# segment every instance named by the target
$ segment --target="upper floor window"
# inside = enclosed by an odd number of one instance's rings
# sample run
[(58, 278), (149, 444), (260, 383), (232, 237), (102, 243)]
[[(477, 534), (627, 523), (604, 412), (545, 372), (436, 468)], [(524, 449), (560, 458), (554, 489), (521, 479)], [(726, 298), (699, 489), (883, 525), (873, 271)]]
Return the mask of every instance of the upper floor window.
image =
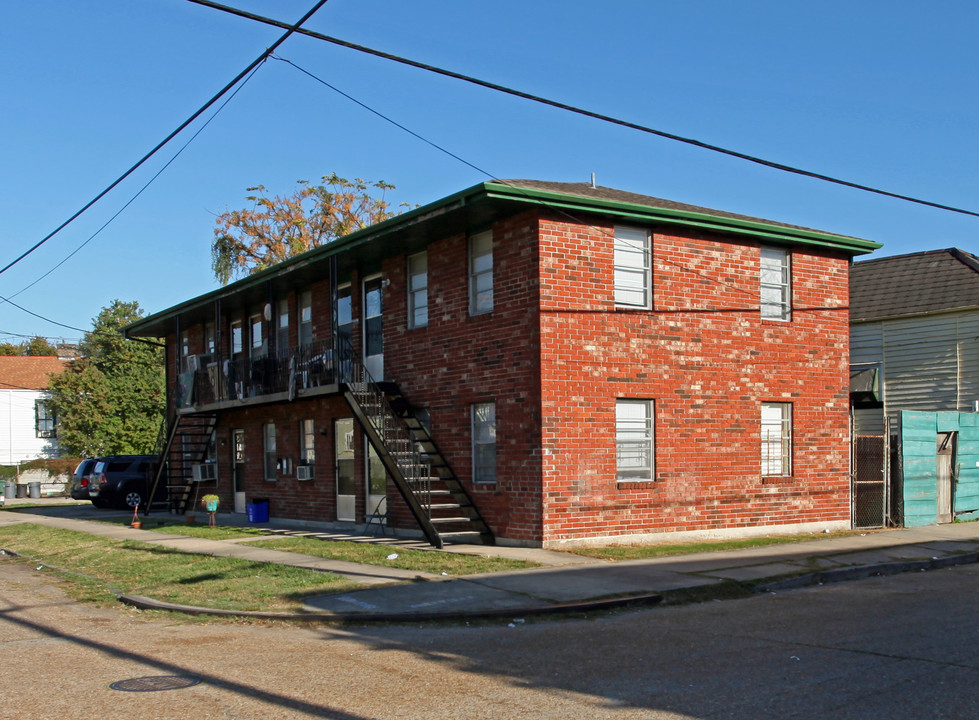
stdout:
[(353, 318), (352, 287), (349, 282), (339, 286), (337, 292), (337, 319), (338, 333), (343, 342), (352, 346), (353, 338)]
[(649, 481), (654, 479), (654, 446), (653, 401), (623, 399), (616, 402), (616, 461), (618, 481)]
[(792, 474), (791, 463), (792, 435), (792, 407), (790, 403), (761, 403), (761, 468), (763, 476), (786, 476)]
[(414, 328), (428, 326), (428, 283), (427, 252), (422, 252), (408, 257), (408, 326)]
[(249, 347), (250, 351), (250, 356), (254, 358), (258, 357), (262, 357), (266, 355), (267, 347), (263, 330), (263, 321), (261, 315), (253, 315), (249, 320), (250, 334), (249, 332), (250, 343)]
[(493, 231), (486, 231), (470, 237), (469, 244), (470, 315), (474, 315), (493, 312)]
[(287, 299), (283, 299), (278, 302), (277, 311), (276, 342), (276, 354), (281, 357), (287, 356), (289, 349), (289, 305)]
[(312, 297), (312, 292), (308, 290), (301, 293), (299, 299), (299, 345), (303, 346), (311, 344), (313, 340)]
[(215, 325), (212, 321), (205, 324), (205, 353), (213, 357), (216, 351), (216, 346)]
[(277, 480), (278, 469), (278, 465), (276, 439), (276, 429), (274, 423), (268, 423), (263, 425), (264, 455), (264, 474), (266, 480), (273, 481)]
[(791, 320), (791, 268), (789, 251), (783, 248), (769, 247), (762, 247), (760, 265), (760, 313), (762, 319), (785, 320)]
[(236, 355), (242, 353), (244, 348), (243, 331), (242, 321), (241, 320), (232, 322), (230, 327), (231, 335), (231, 351), (233, 355)]
[(616, 226), (615, 230), (613, 259), (614, 269), (614, 291), (616, 304), (625, 307), (650, 308), (651, 303), (651, 236), (646, 229)]
[(55, 425), (55, 416), (53, 412), (50, 408), (47, 401), (43, 400), (35, 400), (35, 421), (36, 437), (41, 438), (53, 438), (56, 436)]

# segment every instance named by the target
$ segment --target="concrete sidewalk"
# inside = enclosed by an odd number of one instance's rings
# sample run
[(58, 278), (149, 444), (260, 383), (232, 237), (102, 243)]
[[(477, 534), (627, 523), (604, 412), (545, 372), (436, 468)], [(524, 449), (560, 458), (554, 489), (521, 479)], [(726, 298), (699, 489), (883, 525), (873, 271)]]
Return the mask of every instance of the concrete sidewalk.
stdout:
[[(240, 540), (209, 540), (93, 522), (108, 514), (85, 506), (66, 509), (44, 508), (0, 513), (0, 523), (29, 522), (168, 547), (184, 551), (294, 566), (335, 573), (370, 586), (366, 589), (311, 598), (305, 603), (306, 615), (331, 619), (385, 620), (526, 615), (654, 602), (677, 593), (720, 591), (736, 583), (766, 591), (899, 572), (926, 570), (979, 561), (979, 522), (881, 531), (756, 548), (612, 563), (550, 550), (475, 546), (450, 546), (447, 551), (521, 558), (542, 564), (541, 568), (453, 578), (403, 570), (322, 559), (311, 556), (252, 547)], [(283, 526), (273, 522), (253, 526), (276, 532), (388, 544), (395, 553), (398, 547), (429, 547), (423, 543), (387, 538), (370, 538), (311, 527)], [(173, 607), (145, 598), (125, 598), (141, 607)], [(221, 516), (221, 525), (235, 524), (235, 516)], [(281, 617), (275, 614), (239, 613), (243, 615)], [(177, 608), (189, 612), (207, 611), (201, 608)]]

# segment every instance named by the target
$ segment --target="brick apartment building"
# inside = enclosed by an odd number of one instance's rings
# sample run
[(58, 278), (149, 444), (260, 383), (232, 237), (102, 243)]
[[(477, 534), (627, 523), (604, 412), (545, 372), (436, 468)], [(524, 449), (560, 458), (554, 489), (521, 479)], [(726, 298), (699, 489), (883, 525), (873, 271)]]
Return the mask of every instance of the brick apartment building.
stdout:
[(874, 242), (588, 185), (520, 180), (483, 183), (341, 239), (130, 325), (129, 336), (166, 338), (170, 386), (169, 483), (177, 509), (212, 491), (239, 513), (263, 504), (277, 518), (358, 526), (385, 523), (389, 532), (422, 533), (434, 544), (479, 532), (484, 542), (552, 546), (849, 527), (848, 274), (852, 257), (880, 247)]

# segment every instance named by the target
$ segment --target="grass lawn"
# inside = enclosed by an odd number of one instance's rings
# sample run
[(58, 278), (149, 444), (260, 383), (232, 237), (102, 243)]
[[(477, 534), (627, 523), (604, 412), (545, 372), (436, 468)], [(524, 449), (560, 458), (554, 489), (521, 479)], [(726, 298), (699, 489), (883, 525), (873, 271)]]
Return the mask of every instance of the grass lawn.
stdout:
[[(457, 576), (538, 567), (536, 563), (499, 557), (493, 557), (403, 548), (394, 546), (360, 542), (324, 540), (313, 537), (277, 537), (249, 542), (248, 545), (311, 555), (324, 558), (438, 574)], [(389, 559), (392, 554), (398, 556)]]
[(105, 603), (114, 602), (113, 591), (147, 596), (175, 603), (226, 609), (301, 612), (303, 598), (312, 595), (346, 591), (363, 587), (358, 583), (327, 573), (230, 558), (219, 558), (182, 552), (141, 543), (100, 537), (84, 533), (24, 523), (0, 528), (0, 547), (28, 557), (39, 566), (65, 571), (64, 575), (69, 581), (69, 592), (77, 600)]
[(779, 535), (727, 540), (680, 543), (666, 543), (646, 545), (627, 545), (587, 548), (574, 548), (567, 551), (580, 555), (612, 561), (620, 561), (697, 553), (701, 553), (758, 547), (773, 545), (804, 542), (870, 532), (866, 530), (858, 531), (849, 530), (830, 533), (795, 535)]

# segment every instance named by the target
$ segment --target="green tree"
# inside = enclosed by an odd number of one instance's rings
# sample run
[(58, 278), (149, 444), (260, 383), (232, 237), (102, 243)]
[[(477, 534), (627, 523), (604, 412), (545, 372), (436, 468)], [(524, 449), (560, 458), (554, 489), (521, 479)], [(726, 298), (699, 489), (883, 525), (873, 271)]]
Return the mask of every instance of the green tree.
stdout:
[(29, 340), (17, 345), (8, 342), (0, 343), (0, 356), (57, 356), (58, 352), (56, 347), (48, 342), (44, 337), (36, 336)]
[(80, 345), (81, 359), (74, 361), (60, 374), (52, 376), (49, 386), (51, 397), (49, 404), (58, 419), (58, 438), (65, 452), (86, 457), (117, 454), (142, 454), (152, 452), (164, 416), (165, 404), (165, 374), (162, 348), (124, 338), (120, 328), (144, 316), (137, 303), (115, 300), (94, 319), (92, 332), (86, 334)]
[(35, 356), (57, 356), (58, 352), (56, 347), (50, 343), (44, 338), (39, 336), (35, 336), (22, 345), (24, 355)]
[(393, 216), (384, 194), (395, 187), (382, 181), (372, 182), (357, 178), (351, 182), (334, 174), (322, 177), (322, 185), (312, 185), (307, 181), (299, 181), (297, 189), (289, 196), (269, 196), (264, 185), (247, 189), (254, 194), (245, 197), (252, 202), (252, 208), (225, 212), (217, 218), (212, 247), (212, 268), (216, 277), (222, 284), (269, 267), (286, 259)]

